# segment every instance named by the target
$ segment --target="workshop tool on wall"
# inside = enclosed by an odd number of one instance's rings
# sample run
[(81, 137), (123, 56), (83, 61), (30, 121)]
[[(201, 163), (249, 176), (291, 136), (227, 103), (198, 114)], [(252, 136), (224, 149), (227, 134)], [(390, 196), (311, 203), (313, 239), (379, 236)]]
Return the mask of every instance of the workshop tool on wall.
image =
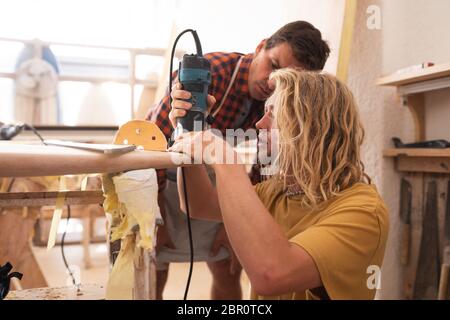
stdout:
[(438, 235), (437, 192), (437, 185), (436, 181), (429, 181), (427, 185), (425, 211), (422, 217), (422, 233), (417, 271), (417, 275), (414, 290), (414, 294), (413, 299), (433, 300), (437, 298), (438, 289), (439, 262), (439, 239)]
[(444, 300), (447, 298), (450, 266), (450, 181), (448, 181), (447, 192), (446, 204), (446, 208), (444, 224), (444, 241), (443, 248), (444, 246), (443, 259), (441, 269), (439, 284), (438, 300)]
[(406, 144), (402, 142), (400, 138), (396, 137), (392, 138), (394, 144), (396, 148), (450, 148), (450, 142), (447, 141), (442, 139), (437, 140), (433, 140), (423, 141), (412, 143), (408, 143)]
[(412, 194), (412, 188), (410, 182), (403, 177), (401, 181), (400, 200), (400, 218), (402, 222), (402, 236), (401, 247), (400, 260), (402, 265), (407, 265), (409, 262), (409, 257), (411, 238), (411, 216)]
[(13, 267), (8, 261), (6, 264), (2, 266), (0, 264), (0, 300), (1, 300), (5, 299), (9, 292), (10, 288), (10, 282), (12, 278), (18, 278), (20, 281), (24, 275), (18, 272), (10, 272), (13, 268)]
[[(187, 112), (185, 116), (177, 119), (177, 127), (175, 131), (175, 137), (180, 134), (186, 131), (203, 131), (205, 127), (205, 121), (211, 121), (211, 119), (207, 119), (207, 102), (208, 90), (211, 79), (210, 62), (203, 57), (201, 44), (196, 31), (189, 29), (182, 32), (176, 39), (173, 46), (171, 59), (169, 91), (171, 89), (173, 58), (178, 40), (185, 32), (191, 32), (194, 38), (197, 54), (185, 54), (179, 64), (178, 77), (179, 81), (182, 85), (183, 89), (191, 93), (191, 98), (185, 100), (192, 104), (192, 108)], [(170, 103), (172, 102), (170, 97)]]

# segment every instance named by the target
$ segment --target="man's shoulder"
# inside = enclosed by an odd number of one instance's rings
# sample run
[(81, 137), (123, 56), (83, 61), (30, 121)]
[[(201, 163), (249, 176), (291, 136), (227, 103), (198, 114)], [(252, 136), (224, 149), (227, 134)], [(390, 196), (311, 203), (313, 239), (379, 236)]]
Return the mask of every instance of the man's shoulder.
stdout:
[(229, 73), (233, 71), (236, 65), (240, 58), (244, 54), (236, 52), (212, 52), (204, 54), (204, 57), (210, 62), (211, 66), (211, 72), (214, 74)]

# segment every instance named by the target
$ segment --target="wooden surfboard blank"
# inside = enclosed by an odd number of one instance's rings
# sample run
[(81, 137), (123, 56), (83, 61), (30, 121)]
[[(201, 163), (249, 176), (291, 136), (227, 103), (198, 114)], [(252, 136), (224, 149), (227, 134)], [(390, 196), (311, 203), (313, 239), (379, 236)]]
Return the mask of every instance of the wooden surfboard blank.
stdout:
[(9, 143), (0, 144), (0, 177), (19, 177), (48, 176), (91, 173), (111, 173), (132, 170), (151, 168), (157, 169), (178, 167), (182, 163), (189, 163), (190, 158), (184, 154), (162, 151), (152, 151), (136, 150), (122, 154), (108, 154), (67, 147), (36, 145), (32, 145)]

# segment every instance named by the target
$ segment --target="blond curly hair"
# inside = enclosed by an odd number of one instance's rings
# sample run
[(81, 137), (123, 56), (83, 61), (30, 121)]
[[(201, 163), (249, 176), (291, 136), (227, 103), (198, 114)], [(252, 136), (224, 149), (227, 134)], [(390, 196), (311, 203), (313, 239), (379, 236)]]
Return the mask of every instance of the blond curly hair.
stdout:
[(322, 202), (327, 200), (358, 182), (372, 183), (370, 179), (364, 171), (360, 148), (364, 138), (364, 132), (353, 95), (347, 86), (332, 75), (321, 73), (286, 68), (274, 71), (269, 78), (275, 83), (275, 90), (271, 98), (274, 105), (274, 123), (278, 130), (279, 142), (279, 151), (276, 163), (280, 171), (272, 181), (276, 183), (282, 180), (286, 189), (293, 185), (304, 194), (303, 204), (311, 207), (315, 207)]

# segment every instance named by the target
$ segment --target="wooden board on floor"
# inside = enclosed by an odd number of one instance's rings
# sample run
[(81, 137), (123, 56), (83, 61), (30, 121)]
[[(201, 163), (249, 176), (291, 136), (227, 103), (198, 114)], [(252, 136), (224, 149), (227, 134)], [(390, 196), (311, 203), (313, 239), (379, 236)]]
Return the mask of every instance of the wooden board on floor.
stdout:
[(22, 290), (11, 291), (6, 298), (6, 300), (105, 300), (105, 289), (103, 285), (93, 284), (87, 285), (81, 285), (79, 293), (74, 286), (66, 287), (47, 287)]

